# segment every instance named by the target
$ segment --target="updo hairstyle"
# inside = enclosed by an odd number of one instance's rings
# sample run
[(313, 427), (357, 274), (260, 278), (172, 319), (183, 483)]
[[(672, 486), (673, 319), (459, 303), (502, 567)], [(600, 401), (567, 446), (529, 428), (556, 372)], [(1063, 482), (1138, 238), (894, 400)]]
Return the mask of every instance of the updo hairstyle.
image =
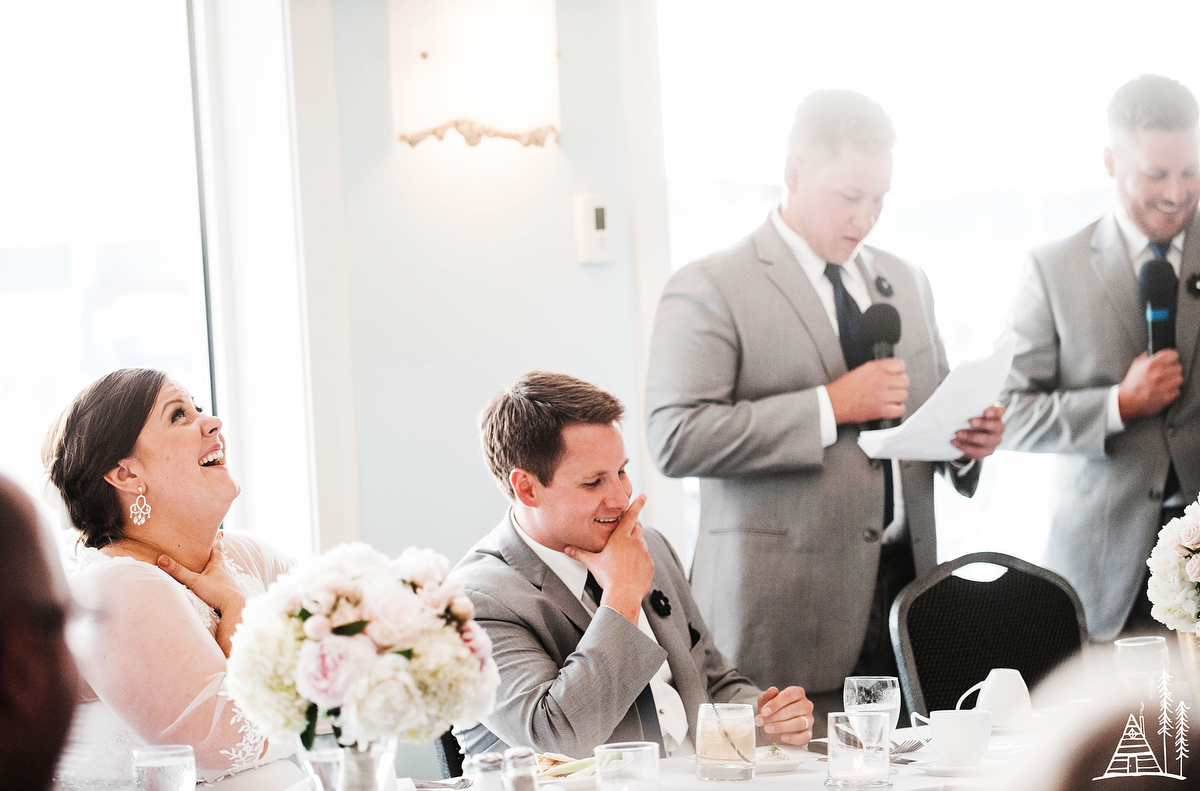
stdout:
[(101, 548), (123, 538), (124, 513), (116, 488), (104, 480), (104, 476), (133, 452), (136, 441), (150, 415), (159, 392), (167, 378), (163, 371), (144, 368), (124, 368), (105, 375), (79, 393), (55, 422), (43, 443), (42, 460), (48, 475), (66, 505), (71, 522), (80, 533), (85, 547)]

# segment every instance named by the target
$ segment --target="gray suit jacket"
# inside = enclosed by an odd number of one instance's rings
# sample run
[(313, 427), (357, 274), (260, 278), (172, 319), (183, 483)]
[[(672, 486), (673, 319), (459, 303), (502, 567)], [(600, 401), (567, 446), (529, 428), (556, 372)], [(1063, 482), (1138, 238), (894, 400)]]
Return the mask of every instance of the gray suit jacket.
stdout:
[[(827, 314), (811, 282), (768, 219), (754, 234), (730, 248), (682, 268), (668, 283), (659, 306), (651, 348), (647, 388), (648, 442), (658, 467), (669, 477), (701, 477), (701, 525), (692, 574), (695, 595), (718, 644), (755, 683), (800, 684), (813, 693), (839, 689), (856, 662), (864, 638), (876, 579), (884, 505), (883, 465), (868, 459), (856, 443), (860, 425), (840, 425), (836, 444), (822, 448), (816, 388), (846, 374), (844, 356)], [(902, 336), (894, 354), (905, 361), (910, 382), (908, 411), (921, 406), (949, 371), (935, 321), (931, 291), (923, 272), (884, 252), (865, 248), (861, 264), (874, 301), (889, 301), (902, 315)], [(905, 461), (901, 465), (904, 498), (918, 575), (936, 566), (933, 473), (947, 465)], [(971, 495), (980, 475), (978, 463), (965, 476), (949, 475), (958, 490)], [(874, 282), (882, 274), (894, 287), (894, 296), (884, 298)]]
[(694, 740), (698, 706), (711, 696), (715, 701), (755, 703), (759, 692), (716, 648), (694, 602), (682, 566), (667, 541), (653, 529), (643, 531), (655, 567), (652, 590), (662, 591), (670, 603), (670, 613), (662, 618), (645, 599), (642, 606), (657, 643), (615, 610), (601, 606), (594, 617), (514, 530), (510, 511), (501, 524), (469, 551), (451, 574), (465, 586), (476, 610), (475, 617), (491, 638), (501, 680), (494, 711), (475, 727), (455, 734), (467, 756), (515, 745), (587, 758), (598, 744), (644, 739), (635, 701), (666, 659), (688, 716), (689, 736)]
[(1160, 415), (1130, 422), (1122, 433), (1106, 437), (1106, 399), (1111, 386), (1120, 383), (1135, 357), (1147, 348), (1148, 330), (1132, 264), (1114, 218), (1110, 215), (1069, 237), (1035, 250), (1014, 302), (1012, 325), (1019, 343), (1004, 397), (1008, 407), (1004, 448), (1064, 454), (1059, 465), (1058, 496), (1046, 564), (1072, 582), (1084, 605), (1091, 638), (1109, 640), (1120, 631), (1138, 594), (1160, 523), (1162, 491), (1170, 462), (1174, 463), (1185, 501), (1194, 501), (1200, 484), (1200, 388), (1196, 387), (1196, 351), (1200, 320), (1200, 300), (1186, 292), (1187, 279), (1200, 274), (1200, 218), (1194, 219), (1185, 236), (1178, 300), (1176, 339), (1186, 383), (1178, 400)]

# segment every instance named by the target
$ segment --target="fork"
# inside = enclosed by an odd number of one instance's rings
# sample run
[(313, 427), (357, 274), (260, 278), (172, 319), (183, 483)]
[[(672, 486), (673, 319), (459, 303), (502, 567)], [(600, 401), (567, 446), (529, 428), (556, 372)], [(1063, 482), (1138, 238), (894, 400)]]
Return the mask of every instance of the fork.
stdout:
[(413, 780), (414, 784), (417, 789), (451, 789), (454, 791), (462, 791), (472, 786), (472, 780), (468, 778), (461, 778), (451, 782), (441, 782), (433, 781)]
[(915, 751), (924, 746), (924, 742), (919, 739), (909, 739), (899, 743), (893, 742), (891, 747), (890, 756), (896, 756)]

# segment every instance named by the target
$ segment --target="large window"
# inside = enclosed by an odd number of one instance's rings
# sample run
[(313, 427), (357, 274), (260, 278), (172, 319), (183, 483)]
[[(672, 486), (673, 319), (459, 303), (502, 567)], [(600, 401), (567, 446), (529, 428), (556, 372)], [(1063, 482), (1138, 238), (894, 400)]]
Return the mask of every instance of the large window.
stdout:
[(39, 445), (54, 418), (81, 387), (104, 373), (123, 366), (157, 366), (185, 385), (206, 409), (212, 407), (186, 2), (182, 0), (57, 0), (53, 3), (19, 2), (0, 4), (0, 247), (0, 409), (6, 426), (0, 445), (0, 468), (36, 494), (42, 485)]
[[(1165, 31), (1200, 27), (1200, 4), (1184, 1), (1135, 3), (1015, 1), (1003, 3), (905, 2), (816, 3), (787, 0), (658, 0), (673, 265), (677, 267), (750, 234), (780, 200), (786, 136), (795, 107), (809, 91), (823, 87), (852, 87), (878, 100), (893, 117), (899, 136), (892, 192), (870, 241), (923, 268), (932, 281), (939, 323), (952, 364), (987, 352), (1004, 328), (1017, 278), (1029, 247), (1073, 232), (1109, 209), (1111, 189), (1102, 166), (1106, 104), (1117, 86), (1145, 71), (1169, 75), (1200, 91), (1200, 61), (1191, 47), (1171, 42)], [(984, 548), (1041, 561), (1053, 506), (1053, 456), (1001, 453), (987, 464), (976, 498), (967, 501), (938, 484), (939, 552), (943, 559)]]

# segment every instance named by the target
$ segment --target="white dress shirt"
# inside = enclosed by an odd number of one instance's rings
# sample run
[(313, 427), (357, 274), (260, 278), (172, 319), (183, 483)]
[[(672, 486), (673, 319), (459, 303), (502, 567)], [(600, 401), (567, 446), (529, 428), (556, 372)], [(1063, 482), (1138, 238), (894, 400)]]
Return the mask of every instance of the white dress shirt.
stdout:
[[(1150, 240), (1132, 221), (1119, 203), (1114, 210), (1114, 217), (1119, 229), (1132, 264), (1135, 280), (1140, 276), (1141, 268), (1146, 262), (1154, 259), (1155, 255), (1149, 246)], [(1120, 416), (1118, 396), (1119, 385), (1114, 385), (1109, 392), (1106, 415), (1107, 431), (1109, 436), (1122, 432), (1125, 426)], [(1180, 231), (1171, 241), (1167, 259), (1173, 268), (1178, 279), (1182, 260), (1182, 251), (1185, 232)]]
[[(840, 338), (833, 285), (825, 274), (826, 262), (815, 253), (804, 239), (784, 222), (778, 208), (769, 215), (772, 223), (812, 284), (824, 307), (835, 335)], [(864, 273), (860, 244), (848, 261), (842, 263), (842, 281), (846, 290), (863, 312), (871, 306), (872, 302)], [(822, 447), (828, 447), (837, 441), (837, 429), (836, 418), (825, 386), (818, 386), (817, 390)], [(905, 511), (899, 464), (899, 460), (891, 459), (893, 478), (893, 521), (885, 527), (885, 540), (891, 539), (904, 523)]]
[[(688, 735), (688, 726), (685, 707), (679, 694), (673, 686), (673, 679), (668, 662), (664, 662), (650, 682), (666, 754), (670, 757), (690, 755), (694, 753), (694, 747)], [(512, 521), (518, 535), (560, 579), (571, 593), (594, 615), (597, 605), (585, 590), (588, 571), (584, 565), (563, 553), (543, 546), (528, 535), (518, 523), (514, 513)], [(657, 643), (657, 639), (649, 625), (644, 611), (639, 610), (638, 628)]]

